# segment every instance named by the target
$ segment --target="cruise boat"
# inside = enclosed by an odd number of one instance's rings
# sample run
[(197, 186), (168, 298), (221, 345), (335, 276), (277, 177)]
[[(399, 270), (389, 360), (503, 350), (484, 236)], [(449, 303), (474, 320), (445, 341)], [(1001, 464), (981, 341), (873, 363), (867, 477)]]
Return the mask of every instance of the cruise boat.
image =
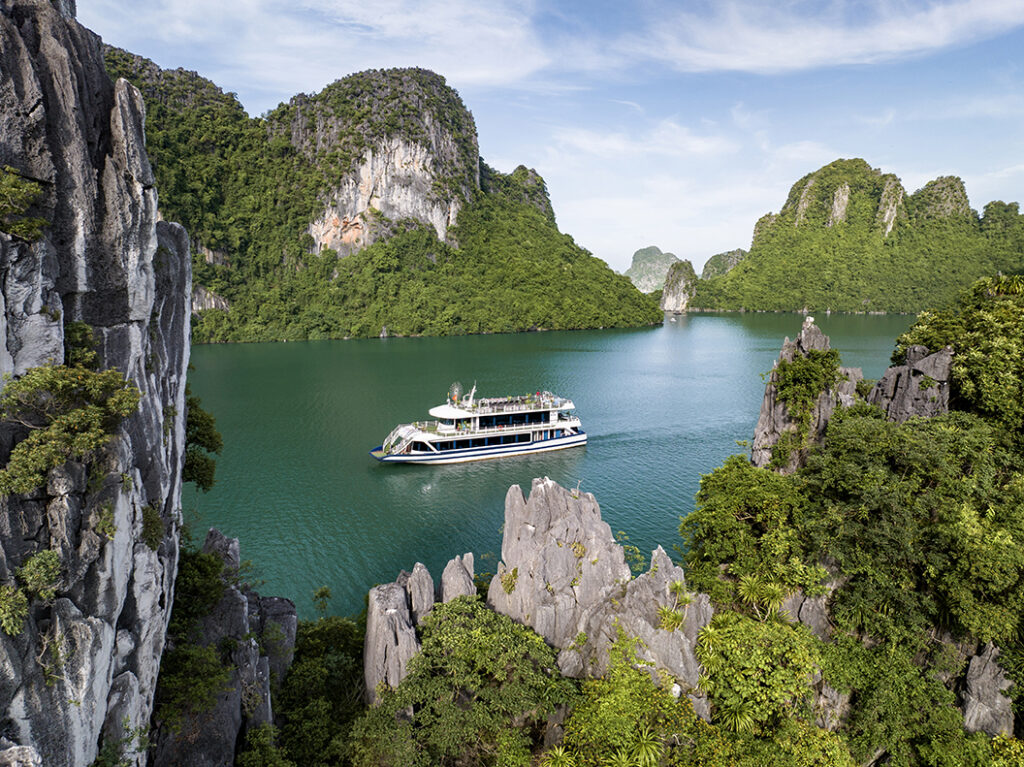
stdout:
[(468, 395), (461, 396), (461, 388), (456, 383), (450, 390), (446, 402), (428, 411), (437, 420), (398, 425), (370, 455), (383, 462), (437, 464), (455, 463), (558, 450), (587, 444), (587, 437), (575, 412), (575, 403), (546, 391), (528, 395), (475, 399), (475, 385)]

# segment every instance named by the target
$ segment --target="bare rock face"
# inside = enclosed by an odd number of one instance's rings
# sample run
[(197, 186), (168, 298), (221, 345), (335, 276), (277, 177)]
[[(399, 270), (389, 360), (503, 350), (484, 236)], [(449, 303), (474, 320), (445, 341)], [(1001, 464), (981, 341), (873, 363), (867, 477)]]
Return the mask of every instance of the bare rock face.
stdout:
[(980, 654), (973, 657), (969, 663), (962, 703), (966, 729), (969, 733), (984, 732), (992, 736), (1000, 734), (1012, 735), (1014, 720), (1011, 700), (1002, 693), (1013, 685), (997, 661), (1000, 650), (989, 642)]
[(929, 417), (945, 414), (949, 411), (949, 391), (953, 352), (950, 346), (931, 354), (925, 346), (911, 346), (907, 351), (905, 364), (889, 368), (868, 395), (868, 402), (882, 408), (890, 421), (902, 422), (914, 416)]
[[(618, 637), (620, 629), (627, 636), (643, 640), (638, 652), (640, 659), (652, 663), (654, 668), (668, 672), (683, 691), (687, 692), (696, 712), (707, 720), (710, 715), (707, 697), (697, 688), (701, 667), (695, 655), (698, 634), (711, 620), (714, 611), (706, 594), (686, 594), (683, 569), (672, 562), (660, 546), (652, 553), (650, 569), (622, 586), (618, 594), (595, 605), (583, 618), (581, 631), (570, 646), (560, 651), (558, 658), (559, 667), (563, 674), (574, 677), (602, 676), (607, 672), (610, 646)], [(677, 628), (663, 628), (660, 612), (663, 608), (682, 614), (682, 624)]]
[(213, 309), (227, 312), (230, 308), (230, 304), (227, 299), (214, 292), (207, 289), (201, 285), (196, 284), (193, 288), (191, 303), (191, 312), (195, 315), (202, 311)]
[(379, 700), (378, 687), (382, 685), (395, 688), (406, 675), (409, 661), (420, 649), (409, 607), (409, 595), (402, 581), (372, 587), (369, 593), (366, 635), (364, 649), (364, 673), (367, 701), (371, 706)]
[(666, 274), (660, 306), (662, 310), (675, 313), (682, 313), (686, 311), (690, 300), (692, 299), (696, 288), (697, 277), (692, 265), (687, 259), (672, 264)]
[(601, 519), (599, 505), (592, 494), (571, 492), (548, 478), (534, 479), (528, 503), (518, 485), (511, 486), (506, 496), (502, 557), (488, 592), (488, 604), (496, 610), (532, 628), (554, 646), (561, 649), (569, 646), (583, 628), (584, 615), (617, 592), (632, 579), (622, 548), (615, 543), (610, 527)]
[[(191, 278), (188, 240), (180, 226), (158, 221), (156, 191), (143, 140), (144, 113), (139, 93), (126, 82), (111, 83), (106, 75), (98, 38), (73, 20), (74, 1), (7, 0), (0, 7), (0, 163), (41, 184), (44, 198), (29, 213), (47, 220), (42, 239), (32, 244), (0, 233), (0, 373), (18, 376), (33, 366), (64, 360), (64, 324), (76, 320), (92, 325), (102, 366), (118, 368), (144, 393), (138, 411), (124, 422), (104, 451), (86, 464), (69, 464), (53, 472), (46, 487), (28, 495), (0, 499), (0, 581), (15, 586), (15, 569), (40, 550), (58, 551), (62, 580), (52, 603), (34, 602), (19, 634), (0, 634), (0, 701), (8, 747), (0, 747), (0, 763), (87, 765), (95, 758), (102, 735), (120, 739), (125, 719), (130, 727), (147, 727), (171, 603), (178, 551), (182, 457), (185, 437), (185, 379), (189, 350), (188, 300)], [(157, 513), (164, 530), (153, 549), (142, 539), (144, 513)], [(7, 432), (0, 462), (22, 435)]]
[(434, 167), (435, 153), (455, 155), (454, 138), (441, 134), (436, 137), (437, 148), (432, 148), (391, 136), (367, 150), (355, 172), (344, 179), (331, 193), (332, 202), (308, 228), (318, 249), (331, 248), (343, 256), (356, 252), (376, 241), (382, 234), (381, 217), (392, 220), (412, 218), (432, 226), (441, 242), (446, 240), (448, 228), (454, 225), (464, 200), (456, 194), (449, 199), (436, 198), (432, 193), (435, 184), (439, 179)]
[(442, 574), (441, 585), (441, 602), (446, 603), (460, 596), (466, 596), (476, 594), (474, 579), (474, 558), (472, 553), (467, 553), (462, 556), (457, 556), (449, 562)]
[[(778, 399), (778, 381), (777, 362), (767, 382), (758, 422), (755, 431), (752, 450), (752, 461), (755, 466), (762, 467), (771, 464), (773, 448), (784, 434), (798, 432), (799, 422), (790, 414), (788, 404)], [(849, 406), (853, 404), (856, 391), (856, 382), (863, 378), (860, 368), (840, 368), (840, 382), (834, 386), (826, 388), (818, 397), (811, 410), (811, 423), (808, 436), (808, 444), (821, 441), (830, 418), (837, 406)], [(795, 341), (786, 338), (778, 361), (792, 362), (798, 356), (807, 356), (811, 350), (827, 351), (830, 347), (829, 339), (814, 323), (813, 317), (807, 317)], [(801, 465), (804, 457), (804, 450), (793, 450), (787, 464), (780, 468), (780, 473), (792, 473)]]
[(225, 590), (222, 598), (200, 622), (198, 643), (203, 646), (230, 647), (230, 661), (233, 667), (229, 684), (218, 696), (214, 707), (178, 732), (163, 728), (155, 733), (151, 762), (154, 767), (217, 767), (234, 764), (236, 745), (248, 730), (273, 721), (271, 678), (282, 679), (290, 663), (294, 648), (297, 615), (293, 602), (279, 597), (261, 598), (257, 592), (234, 585), (232, 576), (237, 574), (241, 561), (239, 539), (228, 538), (215, 529), (210, 528), (202, 552), (215, 554), (224, 562)]
[[(652, 555), (650, 570), (633, 580), (622, 547), (615, 542), (609, 526), (601, 519), (599, 506), (591, 494), (571, 492), (546, 478), (534, 480), (528, 502), (517, 485), (507, 492), (502, 559), (488, 592), (488, 602), (495, 610), (531, 627), (559, 651), (558, 662), (562, 674), (575, 677), (600, 676), (607, 670), (609, 645), (617, 639), (620, 628), (628, 636), (642, 638), (641, 657), (672, 676), (684, 691), (689, 692), (698, 714), (708, 717), (707, 701), (696, 689), (700, 668), (694, 653), (698, 632), (710, 621), (713, 612), (707, 594), (685, 594), (685, 576), (660, 547)], [(682, 624), (670, 630), (663, 628), (659, 607), (682, 612)]]

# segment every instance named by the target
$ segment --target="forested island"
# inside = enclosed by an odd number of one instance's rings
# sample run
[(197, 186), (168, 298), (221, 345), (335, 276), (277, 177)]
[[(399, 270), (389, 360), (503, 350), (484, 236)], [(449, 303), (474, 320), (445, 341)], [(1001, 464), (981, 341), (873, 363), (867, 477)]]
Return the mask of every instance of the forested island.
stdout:
[(873, 168), (862, 159), (838, 160), (803, 177), (793, 185), (779, 213), (766, 215), (755, 224), (750, 252), (734, 251), (710, 259), (701, 280), (695, 281), (689, 309), (716, 310), (911, 313), (954, 302), (957, 293), (979, 277), (999, 273), (1014, 273), (1024, 268), (1024, 219), (1017, 202), (994, 201), (986, 204), (981, 215), (970, 208), (963, 182), (955, 176), (939, 177), (909, 195), (895, 175)]
[(147, 106), (147, 148), (159, 189), (162, 215), (183, 224), (192, 238), (197, 342), (287, 340), (403, 335), (435, 335), (635, 326), (661, 321), (657, 305), (557, 228), (543, 178), (522, 166), (507, 175), (491, 169), (478, 155), (475, 123), (459, 96), (440, 76), (422, 69), (374, 70), (351, 75), (310, 96), (300, 95), (261, 118), (250, 118), (235, 97), (193, 72), (160, 69), (150, 61), (113, 48), (105, 48), (106, 65), (112, 77), (125, 77), (140, 89)]

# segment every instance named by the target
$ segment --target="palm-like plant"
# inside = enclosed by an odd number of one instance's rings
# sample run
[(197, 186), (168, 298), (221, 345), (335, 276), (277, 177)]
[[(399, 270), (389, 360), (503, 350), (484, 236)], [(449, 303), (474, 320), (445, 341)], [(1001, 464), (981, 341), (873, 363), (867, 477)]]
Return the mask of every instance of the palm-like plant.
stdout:
[(544, 755), (541, 761), (542, 767), (576, 767), (576, 762), (572, 754), (562, 746), (554, 746)]
[(663, 752), (663, 745), (661, 739), (646, 724), (638, 732), (633, 747), (633, 759), (637, 767), (656, 767)]

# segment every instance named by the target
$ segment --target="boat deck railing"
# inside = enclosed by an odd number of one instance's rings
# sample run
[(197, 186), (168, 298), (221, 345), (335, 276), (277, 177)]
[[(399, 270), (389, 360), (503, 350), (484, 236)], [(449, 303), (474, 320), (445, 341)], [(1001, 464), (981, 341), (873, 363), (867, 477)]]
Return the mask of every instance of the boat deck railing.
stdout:
[(438, 421), (415, 422), (411, 425), (424, 432), (454, 437), (467, 435), (480, 436), (501, 434), (513, 430), (523, 430), (527, 429), (534, 430), (541, 428), (560, 428), (576, 426), (580, 425), (580, 419), (573, 417), (561, 417), (552, 421), (544, 423), (508, 425), (501, 425), (488, 428), (461, 428), (457, 430), (453, 427), (440, 429)]
[(565, 405), (569, 400), (554, 395), (549, 392), (545, 392), (540, 395), (526, 395), (514, 397), (494, 398), (486, 398), (475, 400), (472, 406), (459, 405), (475, 415), (481, 415), (526, 412), (541, 410), (547, 410)]

